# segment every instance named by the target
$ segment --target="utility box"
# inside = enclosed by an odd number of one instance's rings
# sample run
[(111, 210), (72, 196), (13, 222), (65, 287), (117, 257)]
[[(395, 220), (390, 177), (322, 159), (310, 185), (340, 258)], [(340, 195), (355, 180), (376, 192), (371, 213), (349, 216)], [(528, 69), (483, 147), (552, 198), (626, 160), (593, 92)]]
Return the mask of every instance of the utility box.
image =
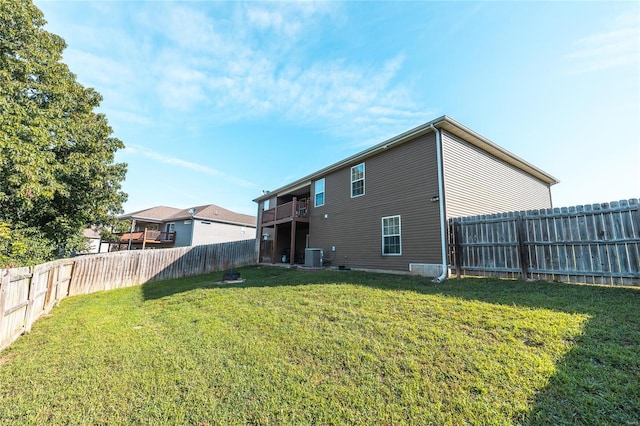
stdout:
[(322, 267), (323, 259), (323, 250), (319, 248), (305, 248), (305, 267)]

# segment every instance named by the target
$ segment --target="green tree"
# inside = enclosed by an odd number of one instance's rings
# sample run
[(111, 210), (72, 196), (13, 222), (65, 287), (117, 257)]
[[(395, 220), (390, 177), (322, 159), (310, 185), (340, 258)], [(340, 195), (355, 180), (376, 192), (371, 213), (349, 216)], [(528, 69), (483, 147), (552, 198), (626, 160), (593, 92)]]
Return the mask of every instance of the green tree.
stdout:
[(81, 230), (90, 225), (110, 225), (116, 213), (120, 213), (127, 196), (120, 188), (126, 173), (126, 164), (114, 162), (115, 152), (125, 146), (114, 136), (105, 116), (94, 111), (103, 99), (94, 89), (84, 87), (76, 81), (76, 77), (61, 60), (66, 44), (62, 38), (43, 29), (46, 22), (41, 11), (29, 0), (0, 0), (0, 221), (26, 238), (45, 239), (44, 246), (55, 246), (63, 255), (77, 247)]
[(35, 228), (24, 228), (12, 229), (9, 224), (0, 221), (0, 267), (30, 266), (52, 260), (55, 247), (51, 241), (47, 239), (41, 231)]

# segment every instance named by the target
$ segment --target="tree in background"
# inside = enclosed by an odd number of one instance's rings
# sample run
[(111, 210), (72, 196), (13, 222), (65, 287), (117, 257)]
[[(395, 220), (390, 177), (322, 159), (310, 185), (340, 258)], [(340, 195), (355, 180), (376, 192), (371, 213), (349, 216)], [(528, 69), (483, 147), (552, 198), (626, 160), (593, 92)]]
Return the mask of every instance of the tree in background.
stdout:
[[(66, 254), (79, 247), (81, 230), (91, 225), (111, 225), (127, 196), (120, 188), (126, 173), (126, 163), (114, 163), (114, 154), (125, 145), (112, 135), (112, 131), (104, 115), (94, 112), (103, 98), (93, 89), (84, 87), (76, 81), (76, 77), (61, 60), (66, 44), (62, 38), (43, 29), (46, 22), (41, 11), (29, 0), (0, 0), (0, 264), (29, 264)], [(29, 247), (36, 248), (37, 254), (33, 253)]]

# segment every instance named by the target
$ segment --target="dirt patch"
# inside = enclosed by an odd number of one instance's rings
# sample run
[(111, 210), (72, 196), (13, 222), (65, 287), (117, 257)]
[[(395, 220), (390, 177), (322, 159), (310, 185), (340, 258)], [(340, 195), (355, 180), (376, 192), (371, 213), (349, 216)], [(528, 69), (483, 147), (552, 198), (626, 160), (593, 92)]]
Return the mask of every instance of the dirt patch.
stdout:
[(4, 364), (9, 362), (13, 360), (13, 357), (4, 357), (0, 356), (0, 366), (4, 365)]

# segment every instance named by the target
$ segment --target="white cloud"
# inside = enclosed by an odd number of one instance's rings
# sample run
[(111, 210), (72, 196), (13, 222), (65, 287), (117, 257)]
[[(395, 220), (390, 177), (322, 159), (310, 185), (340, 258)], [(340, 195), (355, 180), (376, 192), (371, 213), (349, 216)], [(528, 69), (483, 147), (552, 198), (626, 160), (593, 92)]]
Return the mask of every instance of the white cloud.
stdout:
[(64, 52), (64, 61), (69, 67), (72, 72), (77, 72), (89, 85), (104, 86), (110, 86), (115, 82), (124, 83), (135, 79), (135, 72), (127, 65), (105, 56), (95, 54), (72, 48), (67, 48)]
[[(326, 55), (315, 59), (306, 54), (313, 29), (349, 24), (339, 10), (344, 6), (330, 2), (233, 3), (165, 3), (149, 6), (145, 3), (127, 4), (127, 11), (113, 12), (124, 19), (113, 21), (100, 20), (107, 12), (102, 10), (83, 26), (73, 24), (88, 42), (82, 47), (66, 51), (78, 72), (102, 93), (109, 109), (127, 111), (130, 122), (148, 116), (155, 107), (156, 121), (183, 120), (182, 113), (188, 113), (193, 122), (228, 122), (255, 117), (278, 117), (352, 139), (363, 139), (363, 135), (379, 128), (396, 127), (390, 131), (402, 130), (416, 123), (424, 109), (414, 100), (409, 87), (398, 79), (405, 59), (400, 53), (384, 62), (361, 63), (348, 58)], [(94, 34), (110, 34), (110, 39), (99, 38)], [(107, 28), (93, 28), (99, 22)]]
[[(335, 16), (335, 4), (323, 2), (294, 2), (290, 3), (252, 3), (240, 5), (235, 13), (227, 14), (232, 23), (221, 21), (214, 15), (181, 5), (171, 10), (171, 18), (156, 29), (175, 42), (153, 59), (153, 77), (157, 79), (157, 96), (166, 107), (187, 110), (216, 122), (235, 121), (246, 118), (276, 115), (297, 123), (301, 122), (349, 137), (358, 137), (364, 129), (370, 131), (375, 124), (387, 126), (397, 124), (397, 130), (416, 124), (416, 105), (404, 83), (395, 81), (405, 58), (400, 54), (383, 63), (360, 64), (351, 62), (344, 58), (332, 58), (303, 62), (294, 55), (307, 32), (325, 18)], [(358, 119), (368, 122), (367, 128), (354, 124)], [(265, 30), (272, 35), (265, 36)]]
[(206, 96), (203, 90), (203, 85), (206, 80), (206, 75), (203, 71), (173, 63), (163, 72), (157, 87), (157, 94), (166, 107), (187, 110), (191, 107), (205, 100)]
[(113, 120), (137, 125), (148, 126), (152, 126), (156, 124), (155, 121), (143, 115), (134, 112), (122, 110), (104, 108), (103, 111), (110, 121)]
[(217, 28), (215, 21), (207, 15), (206, 11), (202, 10), (197, 10), (192, 7), (184, 6), (180, 5), (176, 6), (166, 5), (169, 7), (158, 14), (158, 21), (151, 29), (157, 31), (176, 43), (177, 47), (191, 51), (203, 51), (216, 52), (224, 54), (229, 54), (229, 45), (225, 38), (224, 32)]
[(145, 157), (159, 162), (184, 168), (200, 173), (220, 178), (232, 184), (247, 188), (252, 188), (256, 187), (256, 184), (235, 176), (230, 175), (219, 170), (200, 164), (180, 159), (173, 156), (169, 156), (149, 149), (141, 146), (128, 146), (120, 153), (127, 155), (141, 155)]
[(577, 74), (623, 66), (640, 63), (640, 20), (636, 9), (620, 16), (613, 22), (614, 27), (607, 31), (601, 32), (582, 38), (576, 42), (576, 50), (566, 55), (573, 63), (573, 73)]
[(334, 14), (339, 5), (335, 3), (327, 2), (301, 1), (303, 2), (294, 2), (282, 3), (278, 2), (266, 3), (249, 3), (246, 7), (244, 12), (248, 24), (261, 31), (272, 31), (276, 34), (289, 39), (300, 36), (301, 32), (313, 26), (318, 20), (327, 15)]

